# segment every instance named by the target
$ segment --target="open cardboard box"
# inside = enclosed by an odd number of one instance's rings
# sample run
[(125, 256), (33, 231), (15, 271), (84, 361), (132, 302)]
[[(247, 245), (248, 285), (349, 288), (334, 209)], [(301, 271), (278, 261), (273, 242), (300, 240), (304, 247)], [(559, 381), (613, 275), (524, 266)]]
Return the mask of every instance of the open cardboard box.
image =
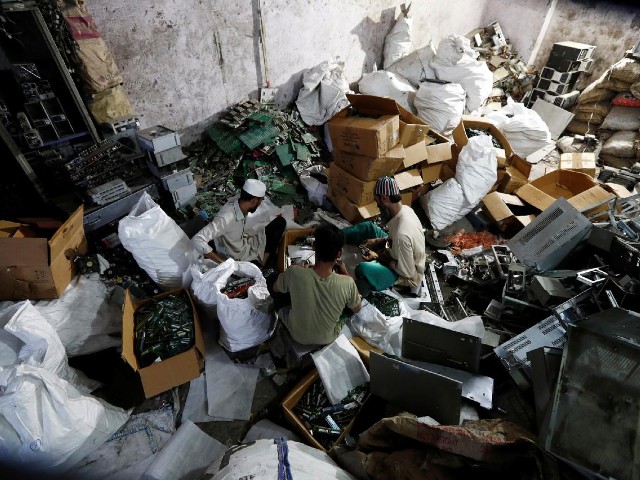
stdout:
[(350, 106), (337, 113), (327, 124), (333, 148), (335, 149), (375, 158), (380, 157), (400, 142), (400, 121), (399, 112), (395, 101), (387, 98), (368, 95), (354, 95), (350, 94), (346, 96), (350, 102)]
[(460, 150), (470, 141), (464, 128), (468, 128), (488, 131), (501, 145), (507, 160), (514, 154), (514, 152), (506, 138), (493, 122), (486, 119), (467, 115), (463, 115), (461, 122), (454, 130), (452, 134), (455, 143)]
[[(376, 216), (380, 213), (375, 201), (363, 206), (357, 206), (340, 194), (335, 194), (333, 190), (329, 187), (328, 192), (328, 197), (337, 209), (346, 220), (353, 224), (362, 222)], [(401, 192), (402, 203), (406, 205), (411, 205), (420, 190), (423, 186), (412, 188), (405, 192)]]
[(573, 206), (582, 213), (599, 208), (604, 209), (603, 204), (615, 196), (597, 184), (589, 175), (571, 170), (555, 170), (519, 188), (515, 193), (520, 199), (542, 211), (546, 209), (559, 198), (563, 197)]
[(279, 272), (284, 272), (286, 263), (287, 247), (294, 244), (300, 240), (313, 234), (316, 228), (301, 228), (299, 229), (290, 229), (285, 231), (282, 237), (278, 253), (277, 266)]
[[(129, 291), (126, 291), (122, 317), (123, 326), (122, 337), (122, 357), (139, 375), (143, 386), (145, 397), (149, 398), (199, 377), (204, 367), (205, 349), (199, 317), (192, 299), (187, 290), (178, 289), (138, 302), (134, 301)], [(156, 362), (146, 367), (141, 367), (135, 354), (135, 311), (143, 305), (153, 300), (159, 300), (172, 295), (178, 295), (184, 293), (188, 297), (191, 305), (194, 323), (195, 343), (189, 350), (161, 361)]]
[(294, 408), (313, 384), (320, 379), (319, 372), (315, 368), (303, 377), (300, 381), (282, 401), (282, 405), (285, 418), (294, 429), (306, 440), (308, 444), (332, 456), (334, 448), (342, 443), (345, 436), (349, 434), (354, 423), (356, 415), (337, 438), (333, 445), (328, 450), (319, 443), (310, 433), (305, 426), (304, 423), (293, 410)]
[(60, 296), (74, 277), (76, 273), (74, 258), (87, 252), (87, 244), (83, 224), (83, 206), (80, 206), (55, 232), (50, 239), (44, 238), (28, 237), (21, 234), (19, 229), (10, 236), (0, 238), (0, 300), (30, 300), (53, 299)]
[[(529, 224), (537, 215), (522, 213), (527, 207), (520, 198), (514, 195), (497, 192), (491, 192), (482, 199), (483, 209), (497, 226), (499, 231), (511, 234), (514, 234)], [(518, 211), (519, 215), (513, 212)]]

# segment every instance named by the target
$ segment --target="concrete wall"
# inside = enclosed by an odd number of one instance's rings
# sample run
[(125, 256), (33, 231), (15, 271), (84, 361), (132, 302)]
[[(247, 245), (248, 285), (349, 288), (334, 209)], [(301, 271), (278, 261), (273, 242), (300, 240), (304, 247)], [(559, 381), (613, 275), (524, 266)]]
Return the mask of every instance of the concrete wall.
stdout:
[(536, 65), (543, 66), (546, 62), (554, 42), (569, 40), (597, 46), (593, 70), (590, 74), (582, 74), (576, 87), (583, 88), (597, 78), (609, 67), (624, 56), (625, 51), (633, 47), (640, 39), (640, 2), (619, 2), (599, 0), (559, 0), (555, 11), (536, 60)]
[[(278, 103), (282, 105), (296, 99), (303, 71), (325, 60), (342, 59), (346, 64), (345, 73), (348, 81), (356, 82), (382, 60), (383, 41), (399, 12), (400, 0), (167, 0), (131, 2), (127, 0), (87, 0), (87, 4), (106, 42), (111, 48), (125, 80), (124, 87), (136, 112), (143, 115), (143, 125), (163, 124), (182, 130), (186, 142), (193, 139), (224, 110), (250, 95), (257, 95), (258, 88), (263, 85), (258, 10), (261, 2), (270, 83), (280, 88)], [(486, 8), (493, 0), (421, 0), (413, 5), (415, 43), (418, 48), (452, 33), (464, 34), (480, 25)]]

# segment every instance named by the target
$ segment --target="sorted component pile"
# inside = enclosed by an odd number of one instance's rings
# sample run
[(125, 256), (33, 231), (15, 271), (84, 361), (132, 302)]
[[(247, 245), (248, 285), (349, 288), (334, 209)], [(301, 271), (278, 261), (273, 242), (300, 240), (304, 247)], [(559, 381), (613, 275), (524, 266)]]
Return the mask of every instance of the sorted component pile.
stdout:
[(172, 295), (156, 301), (150, 301), (135, 311), (135, 330), (136, 354), (142, 367), (149, 366), (158, 359), (164, 360), (187, 350), (194, 345), (194, 323), (191, 304), (185, 295)]

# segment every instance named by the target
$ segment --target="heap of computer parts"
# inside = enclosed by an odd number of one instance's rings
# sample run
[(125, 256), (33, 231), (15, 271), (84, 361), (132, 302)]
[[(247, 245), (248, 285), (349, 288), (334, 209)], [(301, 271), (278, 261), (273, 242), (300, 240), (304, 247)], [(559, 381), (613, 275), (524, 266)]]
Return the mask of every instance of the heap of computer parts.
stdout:
[(92, 201), (98, 205), (104, 205), (123, 197), (131, 193), (131, 191), (124, 181), (118, 178), (88, 190), (87, 191), (87, 195)]
[(81, 190), (91, 189), (97, 187), (117, 178), (126, 182), (138, 176), (142, 173), (136, 161), (138, 157), (136, 153), (122, 143), (109, 140), (104, 140), (82, 151), (72, 160), (65, 164), (67, 174), (73, 184)]

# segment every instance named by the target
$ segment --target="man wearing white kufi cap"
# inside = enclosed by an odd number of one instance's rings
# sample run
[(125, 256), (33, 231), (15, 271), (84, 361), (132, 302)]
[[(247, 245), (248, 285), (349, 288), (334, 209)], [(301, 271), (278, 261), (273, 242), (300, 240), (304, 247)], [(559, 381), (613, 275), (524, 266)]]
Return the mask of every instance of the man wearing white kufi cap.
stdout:
[[(207, 258), (221, 263), (228, 257), (241, 261), (259, 260), (264, 266), (269, 265), (269, 260), (274, 261), (276, 252), (286, 225), (286, 220), (280, 216), (276, 217), (272, 222), (257, 231), (245, 231), (247, 215), (256, 212), (266, 193), (266, 186), (263, 182), (253, 179), (249, 179), (244, 182), (240, 196), (229, 200), (219, 211), (211, 222), (193, 237), (193, 242), (197, 250)], [(216, 252), (208, 243), (215, 239)]]

